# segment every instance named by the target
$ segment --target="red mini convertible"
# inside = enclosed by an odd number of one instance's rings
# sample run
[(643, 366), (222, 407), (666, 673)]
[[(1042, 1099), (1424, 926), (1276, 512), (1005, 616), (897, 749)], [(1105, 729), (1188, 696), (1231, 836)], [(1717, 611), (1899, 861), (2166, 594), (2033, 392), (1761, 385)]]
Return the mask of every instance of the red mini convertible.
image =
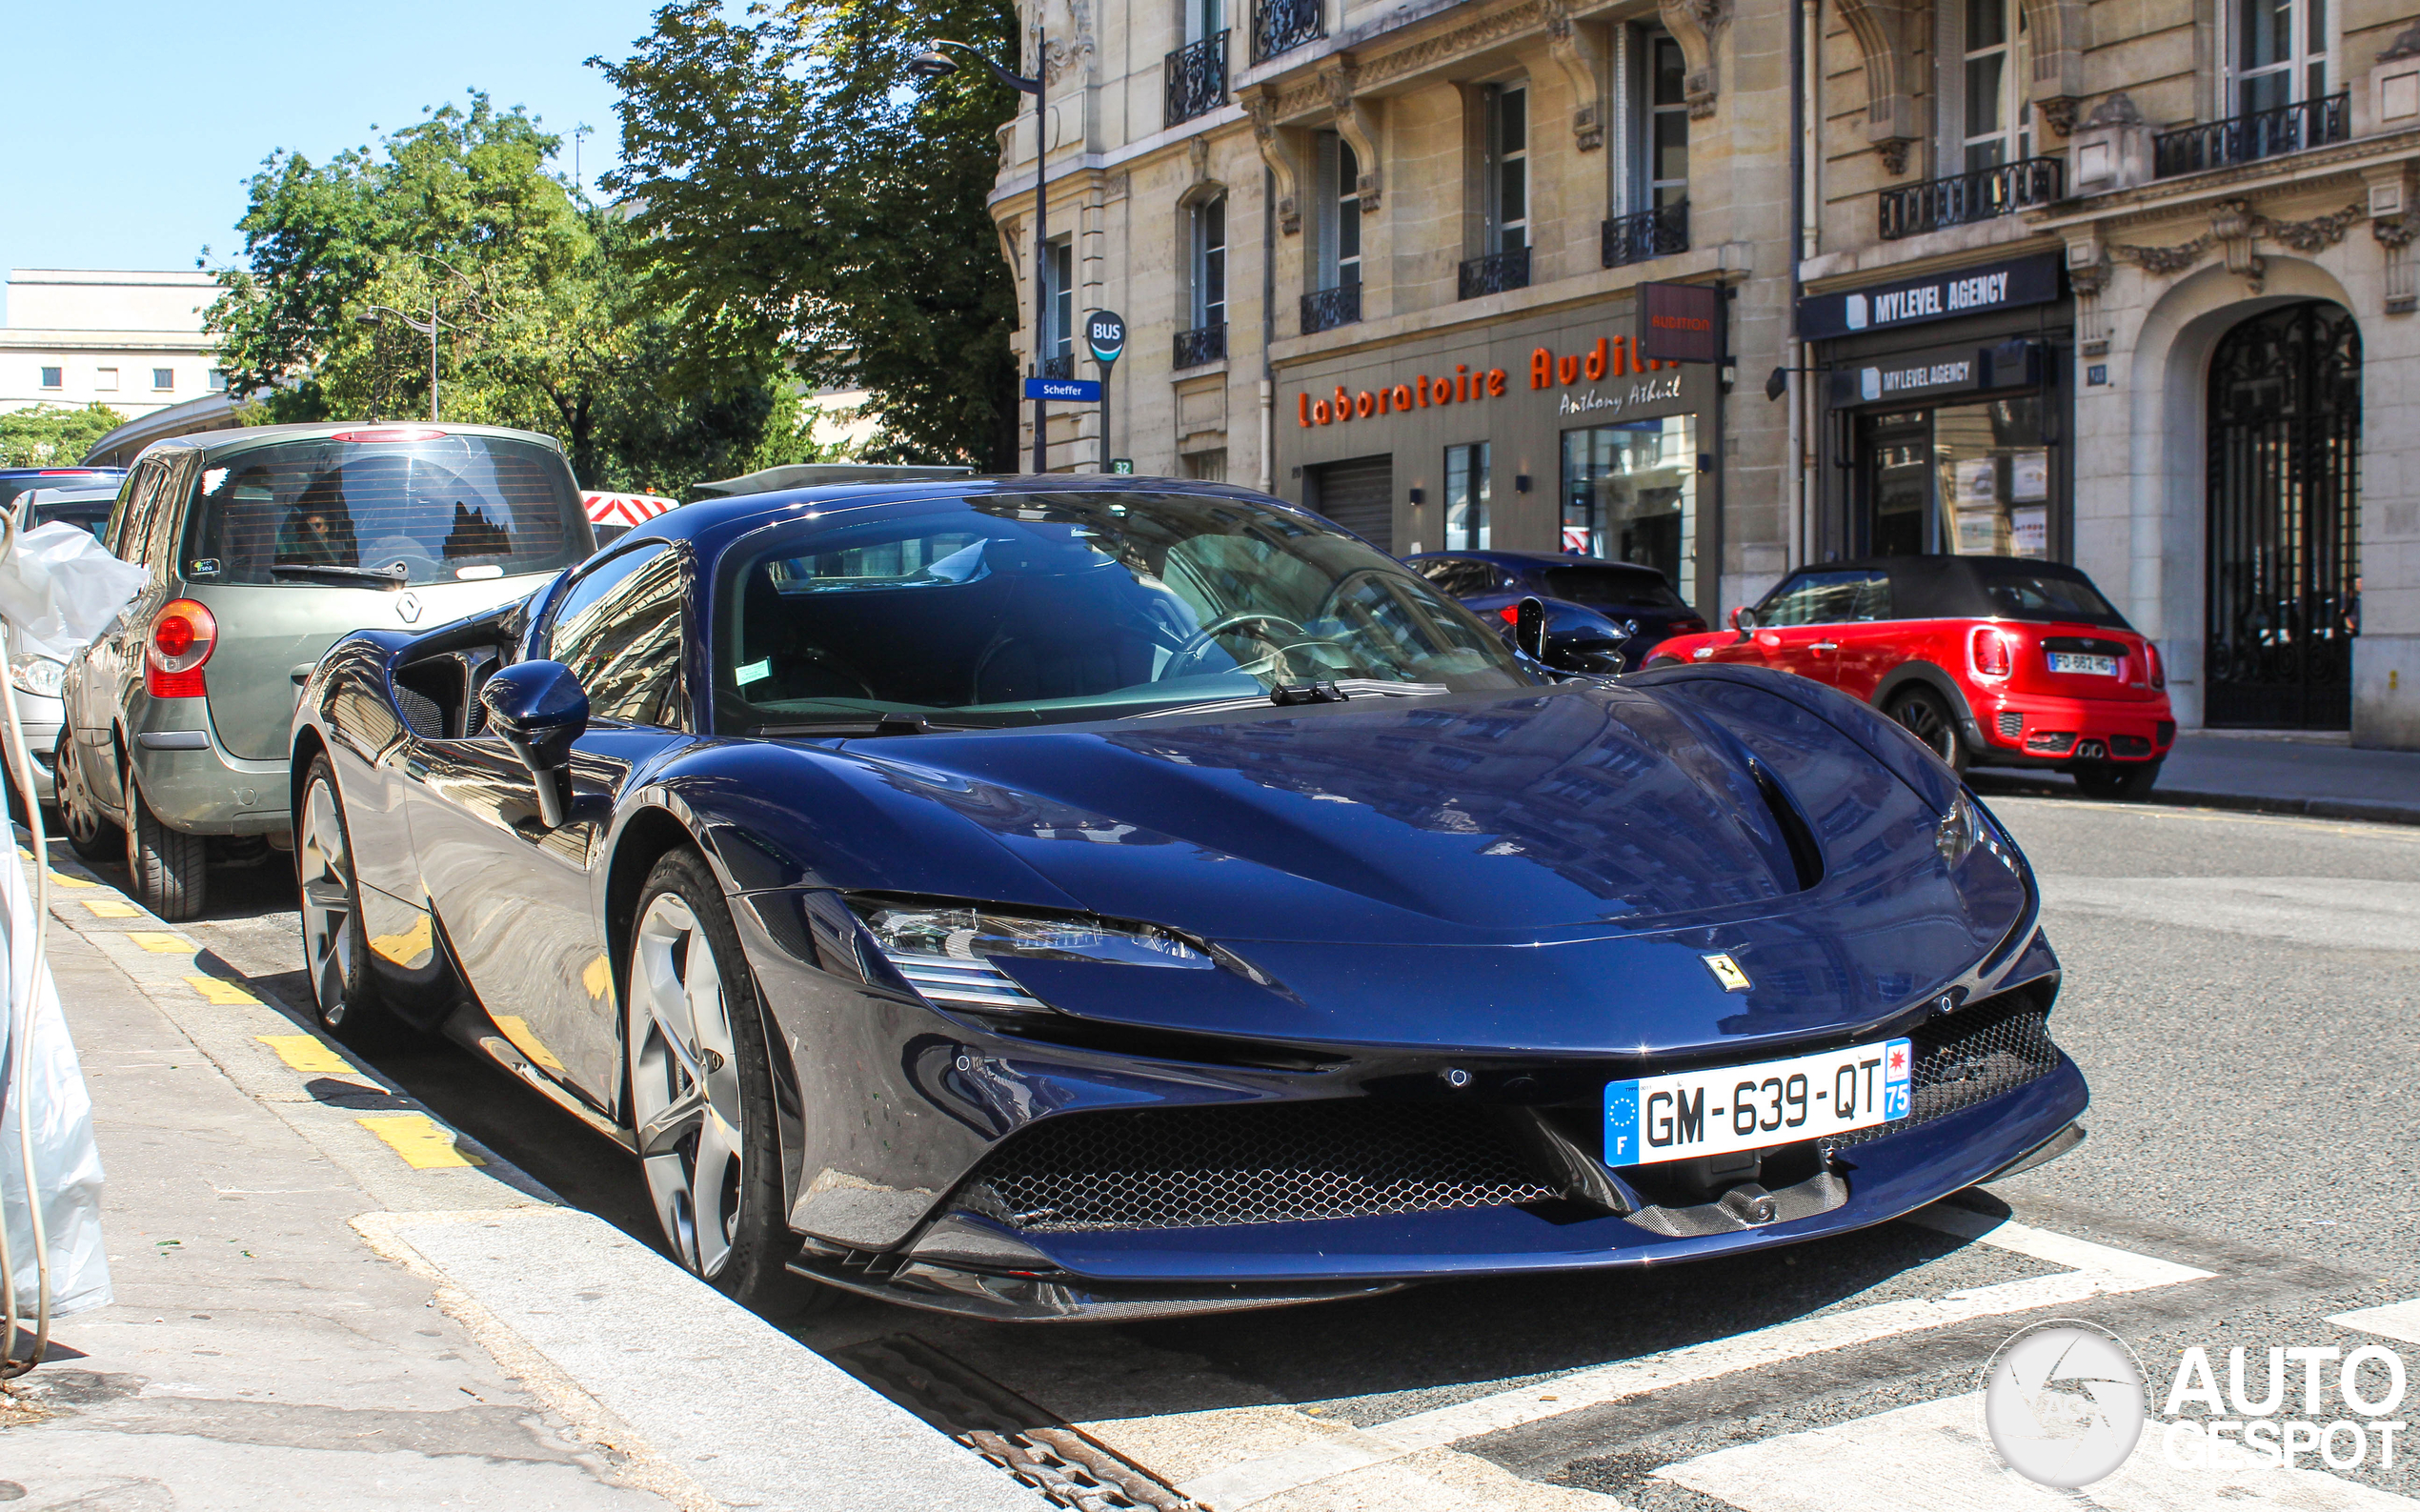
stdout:
[(2080, 789), (2095, 796), (2135, 797), (2150, 792), (2176, 731), (2158, 654), (2077, 569), (2048, 562), (1986, 556), (1922, 555), (1826, 563), (1791, 574), (1756, 606), (1733, 612), (1734, 632), (1684, 635), (1661, 642), (1645, 662), (1740, 661), (1805, 675), (1866, 700), (1908, 728), (1959, 771), (1972, 765), (2051, 768), (2071, 774)]

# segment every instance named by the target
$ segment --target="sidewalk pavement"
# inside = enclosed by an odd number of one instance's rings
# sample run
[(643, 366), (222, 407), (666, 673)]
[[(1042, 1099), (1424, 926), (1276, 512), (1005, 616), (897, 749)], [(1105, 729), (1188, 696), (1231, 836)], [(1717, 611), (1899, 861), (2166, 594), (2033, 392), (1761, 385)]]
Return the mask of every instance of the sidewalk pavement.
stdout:
[[(2324, 737), (2258, 736), (2188, 732), (2180, 735), (2148, 801), (2327, 817), (2420, 824), (2420, 753), (2360, 749)], [(1984, 768), (1973, 773), (1982, 791), (2074, 792), (2070, 780), (2055, 774)]]
[(877, 1506), (1039, 1512), (1046, 1504), (1005, 1475), (605, 1222), (560, 1204), (509, 1162), (435, 1123), (413, 1100), (244, 986), (226, 965), (102, 884), (54, 873), (50, 959), (90, 1084), (108, 1180), (104, 1216), (116, 1303), (57, 1321), (49, 1361), (0, 1401), (0, 1499), (32, 1509), (382, 1509), (509, 1505), (516, 1512), (702, 1512), (720, 1507), (861, 1510)]

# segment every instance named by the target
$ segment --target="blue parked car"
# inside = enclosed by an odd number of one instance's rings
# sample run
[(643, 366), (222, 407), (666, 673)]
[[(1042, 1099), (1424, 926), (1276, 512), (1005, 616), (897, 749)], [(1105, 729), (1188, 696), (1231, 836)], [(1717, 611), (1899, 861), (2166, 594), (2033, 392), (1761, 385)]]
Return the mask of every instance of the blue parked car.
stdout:
[(123, 482), (127, 470), (122, 468), (71, 466), (38, 468), (0, 468), (0, 511), (8, 511), (20, 494), (33, 489), (62, 489), (71, 490), (108, 489), (113, 491)]
[(772, 1302), (788, 1279), (989, 1319), (1149, 1318), (1384, 1292), (1424, 1280), (1665, 1263), (1796, 1242), (1884, 1221), (2074, 1144), (2087, 1084), (2047, 1030), (2060, 978), (2026, 860), (1943, 763), (1885, 716), (1804, 677), (1712, 663), (1598, 679), (1552, 675), (1409, 568), (1297, 506), (1209, 482), (1056, 474), (826, 487), (699, 501), (653, 518), (520, 602), (436, 628), (361, 630), (333, 646), (301, 690), (291, 747), (304, 955), (317, 1011), (344, 1036), (399, 1024), (444, 1032), (497, 1060), (632, 1153), (679, 1261), (739, 1299)]
[(1704, 631), (1707, 626), (1655, 568), (1588, 556), (1481, 550), (1422, 554), (1404, 559), (1413, 569), (1482, 616), (1501, 623), (1508, 639), (1512, 634), (1518, 602), (1526, 595), (1541, 598), (1547, 612), (1544, 661), (1563, 671), (1602, 675), (1634, 671), (1654, 647), (1668, 636)]

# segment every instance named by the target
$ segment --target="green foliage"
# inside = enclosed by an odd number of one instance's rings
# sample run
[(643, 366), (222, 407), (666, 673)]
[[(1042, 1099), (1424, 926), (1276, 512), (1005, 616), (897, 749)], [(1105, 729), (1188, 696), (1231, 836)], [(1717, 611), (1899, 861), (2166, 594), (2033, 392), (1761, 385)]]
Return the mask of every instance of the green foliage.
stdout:
[(438, 413), (445, 420), (514, 426), (558, 436), (585, 487), (674, 492), (754, 455), (787, 391), (759, 362), (672, 374), (689, 319), (649, 282), (641, 233), (615, 212), (580, 204), (546, 167), (560, 142), (521, 111), (498, 111), (475, 92), (467, 110), (444, 105), (373, 148), (349, 150), (319, 167), (294, 153), (274, 152), (250, 185), (243, 266), (219, 274), (225, 292), (208, 312), (234, 393), (256, 396), (272, 420), (418, 416), (429, 413), (430, 339), (404, 323), (438, 315)]
[(1015, 454), (1014, 367), (1007, 337), (1016, 315), (1015, 292), (985, 201), (998, 174), (997, 129), (1020, 98), (972, 62), (957, 75), (926, 84), (907, 74), (905, 62), (936, 38), (958, 39), (1007, 62), (1017, 59), (1015, 10), (1006, 0), (797, 0), (731, 18), (722, 0), (672, 0), (625, 63), (592, 60), (620, 91), (623, 165), (603, 181), (635, 206), (644, 280), (698, 315), (678, 363), (682, 375), (779, 356), (812, 387), (866, 388), (889, 433), (868, 457), (1011, 467)]
[(0, 467), (41, 467), (72, 466), (82, 461), (95, 440), (124, 423), (127, 417), (98, 401), (82, 408), (43, 405), (0, 413)]

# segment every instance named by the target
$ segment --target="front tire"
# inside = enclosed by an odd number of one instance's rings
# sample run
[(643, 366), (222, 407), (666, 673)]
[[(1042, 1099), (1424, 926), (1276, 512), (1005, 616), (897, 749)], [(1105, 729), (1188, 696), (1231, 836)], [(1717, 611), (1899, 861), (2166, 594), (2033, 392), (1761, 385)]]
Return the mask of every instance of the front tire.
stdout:
[(2138, 763), (2097, 763), (2076, 767), (2071, 773), (2077, 787), (2085, 795), (2098, 798), (2138, 800), (2148, 797), (2159, 776), (2162, 761), (2156, 759)]
[(756, 987), (725, 901), (703, 859), (695, 851), (676, 850), (658, 859), (643, 886), (634, 917), (625, 1011), (631, 1119), (649, 1192), (672, 1254), (684, 1267), (751, 1309), (796, 1312), (837, 1295), (790, 1276), (784, 1264), (795, 1244), (786, 1222), (771, 1070)]
[(1955, 772), (1963, 775), (1970, 765), (1970, 756), (1959, 734), (1956, 719), (1941, 696), (1929, 689), (1918, 688), (1895, 696), (1888, 709), (1889, 716), (1905, 727)]
[(87, 861), (98, 862), (123, 858), (126, 839), (117, 826), (102, 816), (90, 793), (71, 731), (62, 731), (54, 756), (54, 783), (55, 800), (65, 834), (74, 853)]
[(126, 783), (131, 823), (126, 828), (124, 854), (135, 897), (144, 907), (166, 921), (184, 921), (197, 917), (207, 905), (207, 842), (203, 837), (169, 828), (151, 809), (129, 772)]
[(343, 805), (331, 762), (325, 755), (314, 757), (308, 771), (294, 847), (304, 962), (318, 1017), (329, 1029), (350, 1042), (360, 1043), (392, 1028), (394, 1022), (381, 999), (371, 966), (356, 876)]

